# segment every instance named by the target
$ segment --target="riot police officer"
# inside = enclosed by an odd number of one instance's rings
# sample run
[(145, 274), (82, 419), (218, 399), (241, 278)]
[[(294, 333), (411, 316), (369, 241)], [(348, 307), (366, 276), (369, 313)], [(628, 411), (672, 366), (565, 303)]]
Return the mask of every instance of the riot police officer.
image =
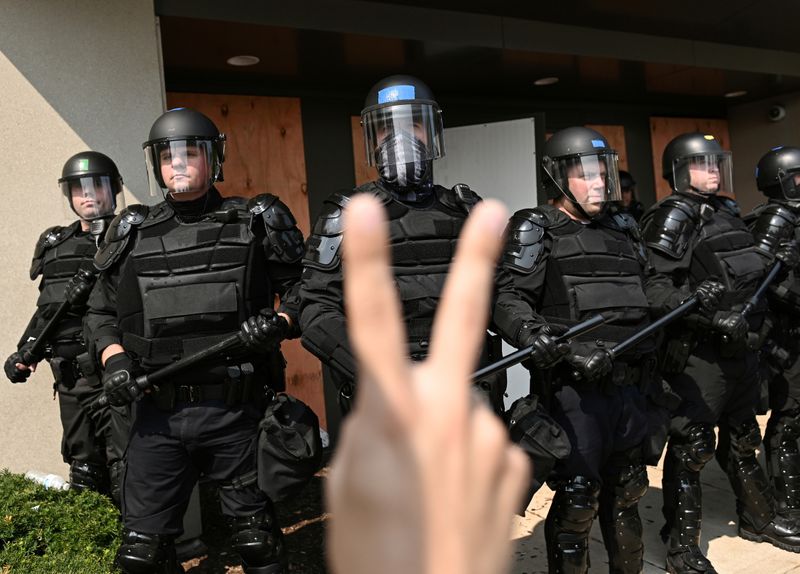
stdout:
[[(92, 379), (93, 365), (86, 360), (81, 321), (85, 313), (89, 285), (75, 277), (79, 270), (91, 270), (98, 242), (106, 225), (113, 216), (122, 187), (122, 179), (115, 163), (107, 156), (99, 152), (87, 151), (76, 154), (67, 160), (58, 183), (69, 207), (67, 212), (79, 218), (67, 227), (55, 226), (44, 231), (37, 242), (29, 275), (33, 281), (41, 276), (37, 308), (18, 344), (18, 351), (10, 355), (5, 363), (5, 374), (14, 383), (25, 382), (40, 360), (46, 357), (54, 375), (54, 393), (58, 393), (60, 416), (63, 430), (61, 451), (64, 461), (70, 465), (69, 480), (71, 488), (78, 490), (89, 489), (108, 492), (109, 472), (112, 479), (111, 492), (116, 494), (126, 439), (123, 432), (115, 437), (110, 434), (112, 414), (107, 410), (92, 414), (87, 406), (99, 391), (99, 379)], [(48, 339), (45, 357), (31, 355), (33, 343), (65, 300), (69, 301), (69, 310)]]
[(625, 213), (629, 214), (638, 222), (644, 214), (644, 207), (637, 197), (636, 190), (636, 182), (633, 177), (628, 171), (620, 170), (621, 202), (620, 200), (619, 211)]
[[(769, 403), (771, 414), (764, 436), (768, 472), (776, 497), (778, 514), (800, 521), (800, 344), (797, 339), (800, 334), (800, 285), (796, 270), (792, 270), (785, 279), (771, 288), (769, 294), (770, 318), (773, 323), (769, 341), (762, 355), (769, 363)], [(796, 241), (800, 238), (800, 148), (780, 145), (764, 155), (757, 164), (756, 181), (758, 189), (768, 198), (768, 202), (758, 207), (747, 218), (757, 246), (773, 259), (784, 243)]]
[[(659, 314), (678, 305), (687, 294), (674, 290), (666, 277), (653, 272), (635, 221), (630, 215), (618, 212), (611, 203), (619, 200), (620, 187), (616, 154), (602, 134), (580, 126), (557, 131), (546, 144), (542, 161), (543, 179), (553, 204), (515, 212), (510, 221), (503, 261), (526, 308), (523, 314), (504, 310), (509, 301), (503, 293), (498, 297), (495, 318), (503, 336), (516, 347), (532, 346), (531, 365), (534, 390), (543, 400), (555, 420), (567, 433), (573, 450), (569, 456), (555, 466), (550, 482), (555, 494), (545, 525), (550, 572), (588, 572), (589, 531), (598, 512), (611, 572), (641, 572), (643, 561), (642, 528), (637, 506), (648, 486), (644, 446), (650, 423), (644, 393), (654, 379), (655, 343), (652, 337), (613, 360), (607, 350), (649, 324), (652, 312)], [(602, 312), (618, 313), (618, 319), (568, 344), (557, 339), (568, 327)], [(700, 289), (704, 304), (712, 308), (719, 294), (717, 287), (709, 282)]]
[[(374, 85), (367, 96), (361, 116), (368, 162), (378, 170), (379, 179), (349, 191), (334, 193), (328, 198), (308, 240), (301, 290), (302, 344), (330, 367), (343, 413), (347, 412), (354, 387), (355, 367), (347, 335), (342, 293), (342, 274), (340, 252), (342, 237), (342, 211), (355, 193), (369, 193), (378, 197), (386, 206), (391, 232), (393, 268), (402, 303), (410, 358), (418, 360), (426, 356), (434, 316), (460, 231), (471, 209), (481, 198), (467, 186), (459, 183), (450, 190), (433, 183), (433, 161), (445, 154), (441, 110), (428, 86), (414, 76), (397, 75), (383, 79)], [(503, 385), (494, 380), (488, 384), (486, 396), (496, 411), (502, 408)], [(511, 289), (510, 279), (497, 278), (497, 283)]]
[[(249, 200), (222, 197), (213, 184), (221, 180), (226, 138), (209, 118), (194, 110), (181, 108), (168, 111), (155, 121), (143, 146), (152, 190), (166, 199), (155, 206), (132, 205), (113, 221), (94, 263), (102, 271), (91, 297), (86, 324), (91, 349), (105, 366), (104, 389), (111, 404), (125, 404), (138, 398), (127, 456), (128, 465), (123, 486), (123, 541), (117, 553), (117, 563), (124, 572), (175, 572), (174, 538), (181, 532), (182, 517), (199, 474), (219, 482), (222, 512), (232, 520), (233, 546), (241, 555), (246, 573), (271, 574), (283, 571), (282, 543), (270, 500), (256, 485), (255, 441), (269, 386), (280, 391), (284, 382), (280, 340), (298, 335), (295, 285), (299, 279), (304, 240), (289, 209), (275, 195), (261, 194)], [(223, 353), (216, 360), (175, 374), (168, 382), (143, 394), (130, 380), (219, 342), (239, 330), (244, 347)], [(273, 309), (275, 296), (280, 296), (280, 307)]]
[(748, 539), (769, 542), (788, 549), (800, 549), (800, 527), (775, 520), (775, 508), (770, 486), (754, 455), (761, 439), (755, 416), (758, 393), (758, 357), (747, 345), (748, 331), (759, 331), (763, 317), (763, 304), (747, 317), (738, 312), (765, 276), (766, 265), (741, 217), (735, 201), (717, 193), (731, 191), (731, 156), (711, 134), (691, 133), (675, 137), (663, 152), (663, 175), (675, 192), (651, 208), (643, 217), (643, 233), (657, 269), (669, 275), (677, 288), (689, 289), (711, 277), (727, 287), (720, 309), (710, 319), (691, 315), (671, 332), (663, 359), (664, 376), (682, 401), (673, 417), (664, 468), (663, 488), (665, 525), (661, 534), (668, 541), (667, 570), (680, 573), (714, 572), (713, 567), (700, 551), (701, 501), (700, 471), (715, 454), (714, 426), (718, 424), (730, 433), (729, 446), (717, 453), (736, 494), (740, 535)]

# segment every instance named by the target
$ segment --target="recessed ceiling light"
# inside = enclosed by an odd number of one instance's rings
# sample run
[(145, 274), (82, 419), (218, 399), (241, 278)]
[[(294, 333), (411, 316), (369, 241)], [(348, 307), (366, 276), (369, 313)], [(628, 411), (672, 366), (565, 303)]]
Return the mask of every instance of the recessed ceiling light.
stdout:
[(735, 98), (743, 96), (747, 94), (747, 91), (743, 90), (739, 90), (737, 91), (733, 91), (725, 93), (724, 96), (726, 98)]
[(534, 81), (534, 85), (539, 86), (546, 86), (555, 84), (559, 82), (559, 77), (544, 77)]
[(250, 55), (239, 55), (229, 58), (227, 61), (228, 64), (234, 66), (250, 66), (258, 64), (260, 62), (260, 58)]

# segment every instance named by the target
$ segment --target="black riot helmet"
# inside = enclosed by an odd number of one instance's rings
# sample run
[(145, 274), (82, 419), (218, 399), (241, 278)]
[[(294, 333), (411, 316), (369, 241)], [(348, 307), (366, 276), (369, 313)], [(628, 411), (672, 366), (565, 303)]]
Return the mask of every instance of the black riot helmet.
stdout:
[(366, 155), (369, 165), (377, 167), (381, 180), (398, 190), (417, 187), (432, 180), (432, 160), (445, 156), (443, 128), (440, 108), (428, 86), (417, 78), (405, 75), (396, 75), (385, 78), (374, 85), (368, 94), (361, 115), (361, 122), (364, 130)]
[(800, 200), (800, 148), (788, 146), (780, 146), (772, 149), (759, 160), (756, 169), (756, 181), (758, 189), (768, 197), (781, 200), (796, 201)]
[(610, 201), (619, 201), (621, 197), (617, 153), (609, 144), (605, 137), (597, 131), (583, 127), (571, 127), (557, 132), (547, 141), (542, 163), (545, 184), (549, 197), (554, 199), (564, 195), (587, 218), (595, 217), (604, 210), (590, 216), (587, 210), (594, 210), (589, 205), (605, 204)]
[[(150, 130), (148, 139), (143, 146), (149, 177), (151, 195), (170, 194), (207, 190), (217, 181), (222, 181), (222, 164), (225, 158), (225, 135), (221, 133), (210, 119), (200, 112), (187, 108), (176, 108), (166, 112), (156, 119)], [(162, 170), (167, 170), (170, 176), (166, 181)]]
[(71, 211), (85, 221), (93, 221), (113, 215), (117, 207), (124, 206), (124, 196), (119, 194), (122, 189), (123, 181), (115, 162), (104, 154), (94, 151), (85, 151), (74, 155), (67, 160), (63, 167), (61, 176), (58, 180), (60, 190), (67, 199)]
[(620, 186), (621, 190), (626, 191), (632, 191), (636, 186), (636, 182), (631, 174), (627, 171), (623, 170), (619, 170)]
[(664, 150), (662, 160), (662, 174), (675, 191), (690, 191), (704, 195), (711, 195), (721, 192), (733, 193), (731, 152), (723, 150), (719, 142), (713, 135), (700, 133), (687, 133), (679, 136), (670, 141)]

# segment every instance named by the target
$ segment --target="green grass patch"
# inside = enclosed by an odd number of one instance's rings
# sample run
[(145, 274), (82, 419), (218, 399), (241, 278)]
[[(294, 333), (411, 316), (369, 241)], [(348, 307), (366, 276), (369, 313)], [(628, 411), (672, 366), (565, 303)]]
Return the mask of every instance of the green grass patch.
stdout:
[(19, 475), (2, 470), (0, 474), (0, 574), (24, 573), (29, 574), (105, 574), (116, 571), (112, 565), (115, 553), (120, 541), (121, 529), (118, 512), (108, 497), (89, 491), (78, 493), (71, 491), (50, 490)]

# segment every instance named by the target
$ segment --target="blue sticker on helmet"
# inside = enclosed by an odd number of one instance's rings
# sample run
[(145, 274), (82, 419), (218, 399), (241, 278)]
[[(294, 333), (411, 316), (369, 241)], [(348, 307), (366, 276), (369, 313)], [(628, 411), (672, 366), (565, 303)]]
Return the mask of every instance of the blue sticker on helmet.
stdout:
[(596, 139), (593, 139), (592, 142), (593, 147), (598, 148), (603, 148), (607, 147), (605, 141)]
[(382, 89), (378, 93), (378, 104), (380, 104), (404, 100), (411, 100), (415, 99), (415, 87), (411, 85), (398, 85)]

